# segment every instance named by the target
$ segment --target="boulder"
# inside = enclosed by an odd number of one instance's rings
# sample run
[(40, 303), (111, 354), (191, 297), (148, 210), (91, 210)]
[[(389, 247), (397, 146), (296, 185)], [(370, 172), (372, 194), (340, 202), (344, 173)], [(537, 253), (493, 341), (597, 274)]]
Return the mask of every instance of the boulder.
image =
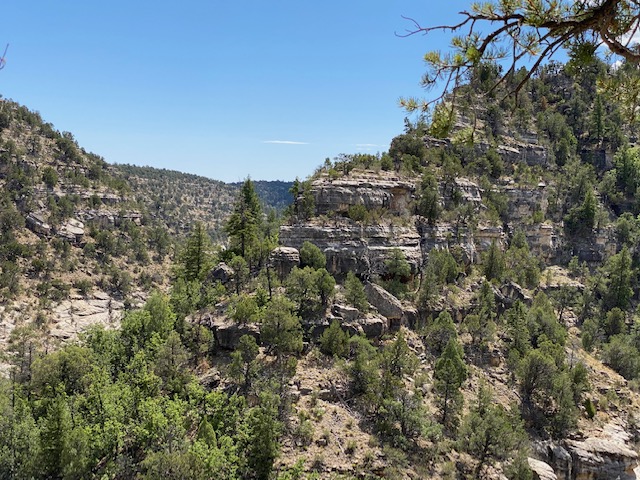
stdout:
[(72, 243), (81, 243), (83, 240), (85, 231), (84, 230), (84, 223), (76, 219), (70, 218), (65, 222), (57, 229), (56, 234), (60, 237)]
[(366, 281), (365, 286), (365, 293), (370, 304), (376, 308), (379, 313), (388, 319), (402, 319), (404, 313), (401, 302), (393, 295), (380, 286)]
[(364, 334), (367, 338), (379, 338), (387, 332), (389, 328), (387, 319), (377, 316), (369, 315), (363, 319), (360, 319), (358, 323), (361, 327)]
[(360, 311), (356, 308), (350, 306), (335, 304), (331, 308), (332, 314), (342, 319), (347, 322), (352, 322), (359, 318), (361, 315)]
[(269, 261), (280, 279), (284, 279), (291, 271), (295, 267), (300, 265), (300, 255), (298, 249), (291, 247), (282, 246), (274, 249), (269, 256)]
[(260, 334), (259, 326), (256, 324), (243, 324), (221, 319), (217, 319), (211, 323), (211, 328), (218, 347), (228, 350), (232, 350), (236, 349), (239, 343), (239, 339), (244, 335), (251, 335), (259, 342)]
[(414, 307), (404, 307), (403, 310), (403, 315), (401, 320), (401, 324), (413, 329), (417, 327), (419, 317), (418, 310)]
[(375, 338), (379, 338), (389, 330), (389, 324), (388, 320), (382, 317), (371, 314), (368, 314), (367, 316), (352, 322), (345, 322), (340, 326), (351, 335), (363, 335), (370, 339)]
[(534, 480), (558, 480), (558, 478), (551, 466), (546, 463), (542, 461), (531, 458), (528, 458), (528, 463), (533, 473)]
[(29, 229), (38, 234), (45, 235), (49, 235), (51, 232), (51, 227), (46, 221), (42, 213), (31, 212), (33, 213), (28, 214), (26, 218), (26, 225)]
[(234, 270), (224, 262), (221, 262), (209, 272), (208, 279), (213, 283), (219, 281), (224, 285), (230, 282), (234, 275)]
[(566, 441), (568, 451), (572, 458), (572, 473), (575, 480), (636, 479), (634, 470), (638, 465), (638, 454), (625, 444), (604, 438), (591, 437), (582, 441), (570, 440)]

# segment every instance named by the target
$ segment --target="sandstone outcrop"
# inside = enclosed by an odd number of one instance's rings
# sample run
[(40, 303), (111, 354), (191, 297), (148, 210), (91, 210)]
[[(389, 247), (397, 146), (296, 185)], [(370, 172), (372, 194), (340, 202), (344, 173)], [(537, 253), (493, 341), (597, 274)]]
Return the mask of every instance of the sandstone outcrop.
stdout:
[(534, 444), (535, 456), (552, 466), (554, 472), (559, 480), (603, 480), (608, 479), (633, 480), (637, 478), (635, 471), (638, 467), (638, 454), (629, 444), (630, 436), (619, 424), (608, 424), (583, 440), (568, 439), (559, 443), (549, 442), (541, 442)]
[(384, 263), (390, 256), (393, 249), (398, 248), (403, 252), (413, 271), (417, 271), (422, 263), (422, 254), (419, 234), (414, 226), (399, 226), (391, 224), (381, 225), (361, 225), (344, 218), (337, 218), (329, 223), (300, 223), (293, 225), (285, 225), (280, 228), (279, 238), (283, 245), (299, 249), (305, 241), (309, 241), (320, 248), (327, 258), (327, 269), (334, 274), (343, 274), (350, 271), (360, 275), (381, 274), (385, 271)]
[(558, 480), (557, 476), (554, 472), (550, 465), (542, 461), (531, 458), (528, 458), (528, 463), (533, 473), (533, 478), (536, 480)]
[(377, 173), (359, 171), (332, 181), (322, 177), (314, 181), (311, 186), (311, 192), (315, 201), (316, 213), (320, 215), (331, 213), (346, 213), (351, 205), (363, 205), (368, 209), (384, 208), (396, 214), (401, 214), (407, 211), (413, 196), (415, 185), (411, 182), (400, 178), (393, 172), (386, 172), (382, 171)]
[(638, 454), (625, 444), (609, 439), (591, 437), (583, 441), (567, 440), (567, 447), (572, 459), (573, 469), (573, 477), (577, 480), (598, 480), (613, 479), (628, 480), (637, 479), (634, 470), (638, 465)]
[(114, 299), (104, 292), (97, 292), (88, 298), (77, 296), (61, 302), (52, 309), (51, 316), (51, 326), (50, 335), (54, 338), (64, 341), (77, 338), (78, 334), (89, 327), (95, 325), (100, 325), (110, 328), (118, 328), (124, 313), (125, 306), (123, 302)]
[[(280, 240), (282, 245), (299, 249), (305, 240), (313, 243), (326, 254), (328, 270), (335, 275), (351, 271), (364, 277), (384, 274), (384, 263), (395, 247), (403, 251), (414, 273), (418, 272), (432, 249), (448, 249), (454, 246), (462, 253), (464, 262), (468, 264), (479, 262), (482, 254), (494, 243), (504, 249), (508, 246), (509, 239), (519, 228), (525, 234), (532, 253), (546, 262), (567, 261), (573, 256), (589, 263), (601, 262), (616, 250), (617, 244), (613, 228), (605, 227), (594, 230), (591, 234), (577, 238), (566, 238), (561, 218), (550, 219), (549, 199), (553, 193), (544, 181), (534, 185), (517, 184), (512, 180), (494, 185), (491, 192), (486, 192), (471, 180), (460, 177), (439, 185), (440, 205), (467, 204), (476, 214), (486, 209), (485, 195), (494, 194), (505, 199), (507, 223), (501, 224), (482, 221), (478, 224), (461, 218), (430, 222), (414, 213), (415, 186), (420, 178), (405, 179), (388, 172), (364, 172), (359, 170), (334, 180), (325, 175), (315, 179), (310, 190), (315, 202), (315, 219), (307, 221), (296, 221), (280, 228)], [(385, 212), (376, 222), (365, 224), (348, 219), (349, 207), (362, 204), (369, 210), (381, 210)], [(546, 154), (535, 145), (524, 149), (538, 152), (534, 162), (519, 150), (529, 164), (545, 164)]]
[(380, 286), (369, 282), (365, 283), (365, 293), (369, 302), (380, 314), (388, 319), (398, 320), (403, 317), (403, 310), (401, 302), (393, 295)]
[(291, 271), (295, 267), (300, 265), (300, 256), (298, 248), (288, 247), (277, 247), (269, 254), (269, 261), (280, 279), (284, 279)]

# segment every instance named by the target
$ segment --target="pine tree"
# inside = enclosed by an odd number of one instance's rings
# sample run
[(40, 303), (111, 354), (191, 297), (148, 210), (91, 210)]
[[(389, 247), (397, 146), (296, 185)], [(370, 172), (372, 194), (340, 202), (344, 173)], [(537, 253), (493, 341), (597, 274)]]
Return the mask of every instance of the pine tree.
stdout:
[(404, 337), (402, 330), (400, 330), (394, 342), (386, 347), (383, 351), (381, 357), (382, 379), (382, 394), (386, 397), (392, 397), (394, 393), (400, 389), (404, 389), (403, 380), (405, 375), (413, 375), (416, 370), (419, 363), (419, 359), (410, 349)]
[(492, 241), (491, 245), (484, 258), (483, 267), (485, 277), (489, 280), (501, 280), (505, 267), (505, 261), (503, 252), (500, 249), (495, 241)]
[(348, 353), (349, 347), (349, 334), (341, 329), (339, 321), (333, 320), (328, 328), (324, 330), (320, 338), (321, 351), (326, 354), (338, 357), (344, 357)]
[(457, 342), (457, 333), (455, 325), (451, 316), (447, 311), (442, 311), (436, 318), (428, 329), (427, 335), (425, 341), (428, 348), (437, 356), (441, 355), (451, 339), (455, 339)]
[(462, 357), (462, 348), (456, 338), (451, 338), (441, 355), (436, 362), (434, 372), (434, 391), (436, 394), (436, 403), (440, 411), (440, 423), (448, 430), (452, 432), (456, 430), (459, 422), (460, 415), (463, 405), (463, 397), (461, 392), (461, 388), (468, 375), (467, 367)]
[(326, 268), (326, 258), (322, 250), (312, 243), (306, 240), (302, 245), (300, 249), (300, 266), (303, 267), (308, 266), (316, 270), (322, 268)]
[(477, 459), (477, 463), (473, 478), (481, 478), (481, 473), (485, 466), (490, 465), (497, 461), (512, 459), (517, 451), (522, 449), (526, 435), (520, 422), (513, 419), (513, 416), (500, 405), (495, 403), (492, 393), (485, 385), (481, 385), (477, 400), (475, 405), (464, 419), (459, 434), (459, 442), (462, 449)]
[(184, 247), (179, 255), (177, 276), (187, 281), (192, 281), (197, 280), (202, 281), (208, 273), (213, 265), (214, 259), (214, 249), (210, 238), (203, 224), (199, 221), (194, 227), (186, 242)]
[(437, 181), (434, 175), (430, 172), (424, 172), (419, 191), (419, 198), (417, 204), (417, 213), (426, 218), (429, 224), (433, 225), (439, 217), (441, 212), (440, 200)]
[(302, 349), (303, 344), (302, 333), (302, 329), (299, 317), (293, 314), (294, 304), (284, 297), (280, 296), (275, 296), (267, 306), (263, 322), (261, 328), (261, 334), (262, 340), (270, 346), (278, 357), (299, 353)]
[(263, 221), (263, 217), (262, 207), (253, 183), (250, 178), (247, 178), (241, 188), (235, 203), (233, 211), (229, 218), (225, 227), (225, 230), (229, 237), (231, 249), (236, 251), (251, 264), (252, 256), (258, 244), (260, 228)]
[(258, 367), (256, 359), (259, 353), (259, 348), (254, 337), (250, 335), (244, 335), (240, 337), (237, 349), (231, 354), (232, 362), (229, 369), (229, 375), (233, 380), (241, 389), (241, 391), (246, 392), (250, 389), (252, 382), (257, 373)]
[(617, 307), (622, 310), (626, 310), (633, 294), (633, 290), (631, 286), (631, 281), (633, 273), (631, 256), (626, 245), (619, 253), (611, 257), (607, 263), (605, 270), (607, 276), (606, 289), (604, 292), (604, 306), (607, 311)]
[(363, 284), (351, 270), (347, 274), (344, 284), (346, 301), (352, 306), (356, 308), (361, 312), (366, 313), (369, 308), (369, 304)]
[(411, 267), (401, 249), (395, 247), (391, 252), (391, 257), (385, 261), (385, 265), (386, 275), (390, 278), (385, 284), (385, 288), (394, 295), (399, 297), (404, 295), (408, 291), (407, 282), (409, 281), (411, 273)]

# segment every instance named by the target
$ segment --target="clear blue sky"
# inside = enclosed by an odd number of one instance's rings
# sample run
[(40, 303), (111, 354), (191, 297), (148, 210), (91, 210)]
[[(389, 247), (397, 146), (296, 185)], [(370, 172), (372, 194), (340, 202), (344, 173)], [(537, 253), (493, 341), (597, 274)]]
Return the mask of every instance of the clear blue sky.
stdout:
[(397, 106), (399, 96), (423, 95), (418, 83), (423, 72), (422, 56), (428, 49), (447, 48), (447, 37), (435, 35), (399, 38), (394, 34), (412, 26), (400, 16), (411, 16), (427, 26), (458, 21), (457, 12), (468, 7), (469, 1), (396, 0), (300, 0), (170, 1), (6, 0), (1, 7), (0, 46), (10, 42), (6, 67), (0, 73), (0, 94), (36, 110), (59, 130), (73, 132), (80, 145), (114, 163), (130, 163), (185, 171), (225, 181), (239, 181), (250, 175), (253, 179), (284, 180), (306, 177), (327, 158), (343, 153), (386, 151), (393, 136), (402, 132), (405, 112)]

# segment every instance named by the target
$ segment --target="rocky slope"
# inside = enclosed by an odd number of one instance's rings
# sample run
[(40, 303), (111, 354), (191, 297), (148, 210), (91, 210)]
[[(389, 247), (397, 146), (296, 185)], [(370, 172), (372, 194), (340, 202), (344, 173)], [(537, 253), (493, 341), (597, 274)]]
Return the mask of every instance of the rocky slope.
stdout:
[[(195, 176), (158, 169), (107, 164), (102, 158), (81, 148), (69, 132), (59, 132), (37, 114), (14, 102), (3, 100), (0, 104), (0, 337), (0, 348), (5, 349), (11, 342), (15, 327), (30, 328), (43, 337), (42, 341), (53, 345), (73, 339), (86, 327), (95, 324), (117, 327), (125, 310), (142, 302), (153, 289), (167, 290), (169, 281), (171, 262), (169, 256), (197, 220), (203, 222), (218, 240), (223, 240), (222, 226), (231, 208), (239, 187)], [(258, 190), (266, 200), (265, 207), (282, 210), (290, 184), (283, 182), (260, 182)]]
[[(548, 175), (532, 183), (505, 176), (487, 186), (470, 176), (438, 181), (437, 202), (443, 212), (435, 222), (418, 214), (422, 176), (383, 170), (373, 171), (356, 166), (342, 177), (325, 170), (310, 180), (307, 192), (313, 199), (314, 211), (308, 218), (292, 217), (280, 230), (281, 249), (292, 259), (306, 241), (319, 247), (327, 257), (327, 269), (338, 278), (344, 278), (347, 272), (354, 272), (363, 279), (384, 279), (388, 273), (388, 261), (399, 248), (416, 278), (423, 275), (432, 251), (441, 250), (462, 252), (462, 262), (469, 266), (469, 278), (457, 278), (455, 290), (443, 293), (434, 312), (449, 310), (463, 332), (464, 318), (475, 308), (475, 293), (479, 288), (478, 270), (492, 244), (506, 252), (517, 230), (523, 232), (532, 253), (546, 269), (540, 276), (541, 280), (531, 291), (514, 284), (497, 285), (494, 290), (499, 309), (508, 309), (517, 299), (530, 305), (537, 290), (550, 294), (567, 288), (582, 292), (586, 287), (565, 269), (569, 260), (588, 265), (594, 270), (622, 248), (612, 220), (605, 220), (580, 236), (570, 233), (551, 205), (558, 197), (559, 183)], [(635, 420), (640, 412), (640, 396), (627, 380), (602, 364), (600, 360), (582, 349), (578, 304), (564, 314), (570, 326), (566, 350), (567, 359), (586, 365), (593, 392), (589, 397), (599, 405), (595, 419), (587, 419), (583, 412), (575, 429), (564, 439), (550, 441), (532, 430), (529, 464), (537, 479), (639, 479), (637, 438), (639, 433)], [(481, 379), (490, 383), (504, 406), (521, 400), (513, 389), (504, 344), (497, 340), (490, 351), (488, 363), (474, 370), (474, 377), (466, 388), (469, 401)], [(368, 298), (383, 323), (368, 335), (373, 338), (404, 325), (412, 327), (433, 317), (434, 311), (416, 311), (413, 302), (394, 299), (382, 301), (368, 290)], [(544, 147), (523, 144), (518, 147), (528, 155), (517, 154), (513, 146), (498, 149), (505, 162), (539, 164), (546, 154)], [(333, 448), (329, 458), (324, 458), (325, 472), (344, 473), (343, 462), (357, 463), (356, 459)], [(324, 325), (336, 318), (349, 331), (355, 317), (366, 324), (365, 316), (334, 306)], [(336, 425), (342, 424), (338, 397), (329, 394), (321, 404), (327, 409), (335, 408)], [(504, 199), (502, 216), (487, 215), (496, 196)], [(325, 391), (330, 383), (325, 380), (301, 390), (303, 399), (307, 391)], [(428, 138), (427, 144), (430, 149), (446, 148), (446, 143), (438, 145)], [(298, 372), (300, 383), (307, 382), (305, 370)], [(354, 214), (363, 205), (369, 215)], [(608, 207), (598, 200), (598, 208), (605, 212)], [(416, 354), (422, 352), (416, 340)], [(490, 478), (503, 478), (497, 472)], [(309, 201), (300, 195), (298, 202)], [(425, 365), (425, 374), (433, 374)], [(420, 474), (404, 472), (410, 477)]]

